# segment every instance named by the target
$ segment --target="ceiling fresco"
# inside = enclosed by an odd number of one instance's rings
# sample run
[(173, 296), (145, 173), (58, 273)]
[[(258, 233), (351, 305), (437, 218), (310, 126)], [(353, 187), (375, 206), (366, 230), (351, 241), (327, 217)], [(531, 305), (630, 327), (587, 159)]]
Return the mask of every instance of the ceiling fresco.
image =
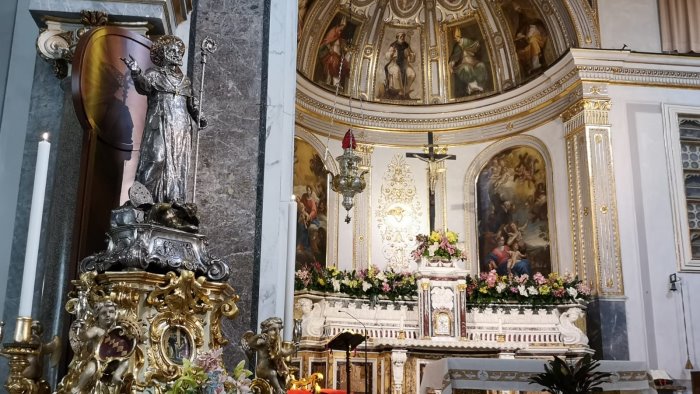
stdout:
[[(588, 46), (598, 37), (582, 37), (570, 13), (572, 0), (352, 0), (299, 0), (299, 34), (297, 67), (299, 75), (329, 92), (373, 102), (406, 105), (442, 104), (465, 102), (492, 96), (520, 86), (537, 77), (571, 47)], [(588, 2), (581, 0), (577, 7), (595, 13)]]

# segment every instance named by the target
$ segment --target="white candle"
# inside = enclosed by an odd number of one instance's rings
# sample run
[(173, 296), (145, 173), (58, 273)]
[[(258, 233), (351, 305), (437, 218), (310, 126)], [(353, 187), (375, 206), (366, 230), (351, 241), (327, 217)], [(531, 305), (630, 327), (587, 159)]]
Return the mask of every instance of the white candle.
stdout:
[(288, 225), (287, 248), (286, 274), (285, 279), (285, 293), (286, 295), (284, 309), (284, 325), (283, 338), (288, 341), (292, 339), (294, 312), (294, 297), (291, 296), (294, 292), (296, 246), (297, 210), (296, 197), (292, 194), (291, 200), (288, 204)]
[(41, 140), (38, 145), (38, 149), (31, 207), (27, 240), (19, 310), (19, 317), (31, 317), (34, 287), (36, 277), (37, 261), (41, 232), (41, 228), (47, 175), (50, 151), (50, 144), (48, 141), (48, 133), (44, 133)]

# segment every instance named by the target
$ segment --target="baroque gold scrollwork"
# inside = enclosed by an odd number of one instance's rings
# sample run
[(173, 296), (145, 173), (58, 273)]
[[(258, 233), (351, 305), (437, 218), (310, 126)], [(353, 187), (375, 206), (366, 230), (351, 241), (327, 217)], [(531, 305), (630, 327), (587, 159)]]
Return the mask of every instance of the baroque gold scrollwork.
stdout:
[(156, 380), (164, 383), (177, 377), (184, 359), (192, 360), (195, 355), (195, 351), (204, 344), (204, 322), (201, 317), (214, 308), (210, 295), (211, 291), (203, 286), (207, 280), (203, 277), (195, 278), (193, 271), (181, 271), (179, 278), (175, 272), (166, 273), (166, 284), (157, 286), (146, 298), (146, 303), (154, 307), (158, 313), (149, 319), (150, 328), (149, 333), (150, 346), (148, 350), (148, 361), (153, 367), (146, 375), (146, 381)]
[(221, 323), (223, 316), (232, 319), (238, 315), (239, 311), (235, 302), (241, 298), (237, 295), (233, 295), (232, 297), (224, 301), (212, 314), (210, 329), (210, 346), (215, 347), (227, 345), (229, 341), (225, 338), (221, 329)]

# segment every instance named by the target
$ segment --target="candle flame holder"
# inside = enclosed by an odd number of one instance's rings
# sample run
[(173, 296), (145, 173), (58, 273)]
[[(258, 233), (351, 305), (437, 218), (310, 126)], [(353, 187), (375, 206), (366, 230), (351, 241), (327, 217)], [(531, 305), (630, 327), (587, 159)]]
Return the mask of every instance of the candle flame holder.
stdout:
[[(57, 336), (50, 342), (45, 344), (41, 342), (41, 336), (42, 331), (40, 323), (27, 317), (17, 317), (14, 342), (2, 344), (0, 355), (8, 359), (9, 367), (9, 373), (4, 386), (9, 394), (47, 394), (52, 392), (48, 383), (43, 378), (43, 359), (47, 354), (52, 354), (52, 367), (57, 362), (60, 355), (60, 340)], [(2, 342), (4, 323), (0, 321), (0, 340)]]

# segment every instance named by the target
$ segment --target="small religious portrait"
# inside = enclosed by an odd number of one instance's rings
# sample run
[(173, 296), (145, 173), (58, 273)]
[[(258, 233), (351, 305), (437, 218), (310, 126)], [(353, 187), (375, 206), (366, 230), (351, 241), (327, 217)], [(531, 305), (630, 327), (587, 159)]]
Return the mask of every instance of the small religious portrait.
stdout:
[(328, 222), (327, 218), (328, 210), (328, 191), (327, 171), (321, 157), (314, 147), (302, 139), (296, 137), (294, 148), (294, 158), (293, 189), (297, 204), (296, 243), (296, 266), (298, 270), (307, 265), (315, 264), (326, 265), (327, 238)]
[(162, 345), (167, 359), (174, 364), (181, 365), (183, 364), (183, 360), (192, 358), (193, 352), (193, 344), (190, 335), (183, 327), (178, 326), (174, 326), (167, 329), (163, 335), (163, 343)]
[(453, 332), (452, 331), (452, 319), (450, 313), (444, 311), (435, 313), (433, 319), (433, 332), (435, 336), (451, 336)]
[(450, 87), (448, 91), (451, 99), (472, 99), (481, 97), (493, 91), (493, 82), (488, 49), (478, 24), (475, 20), (470, 20), (464, 23), (450, 27), (446, 30), (448, 35), (446, 42), (448, 42), (448, 70)]
[(351, 61), (352, 61), (350, 47), (354, 42), (354, 34), (359, 31), (359, 22), (342, 13), (338, 13), (332, 20), (329, 26), (326, 30), (319, 44), (317, 55), (317, 59), (313, 81), (331, 90), (335, 90), (337, 85), (340, 85), (340, 92), (344, 94), (350, 94), (349, 79), (350, 75)]
[(557, 55), (549, 44), (550, 39), (548, 30), (539, 11), (530, 0), (507, 0), (502, 3), (503, 13), (506, 17), (514, 42), (518, 61), (524, 81), (539, 74), (550, 64), (556, 60)]
[(401, 100), (404, 104), (408, 101), (421, 102), (423, 93), (421, 54), (422, 49), (419, 29), (417, 28), (411, 30), (395, 28), (387, 26), (382, 43), (376, 75), (376, 97), (381, 100)]
[(477, 204), (480, 271), (485, 273), (495, 269), (499, 275), (531, 275), (537, 272), (547, 275), (552, 272), (547, 188), (547, 171), (544, 160), (540, 152), (530, 147), (520, 146), (507, 149), (495, 155), (480, 172), (477, 183)]

